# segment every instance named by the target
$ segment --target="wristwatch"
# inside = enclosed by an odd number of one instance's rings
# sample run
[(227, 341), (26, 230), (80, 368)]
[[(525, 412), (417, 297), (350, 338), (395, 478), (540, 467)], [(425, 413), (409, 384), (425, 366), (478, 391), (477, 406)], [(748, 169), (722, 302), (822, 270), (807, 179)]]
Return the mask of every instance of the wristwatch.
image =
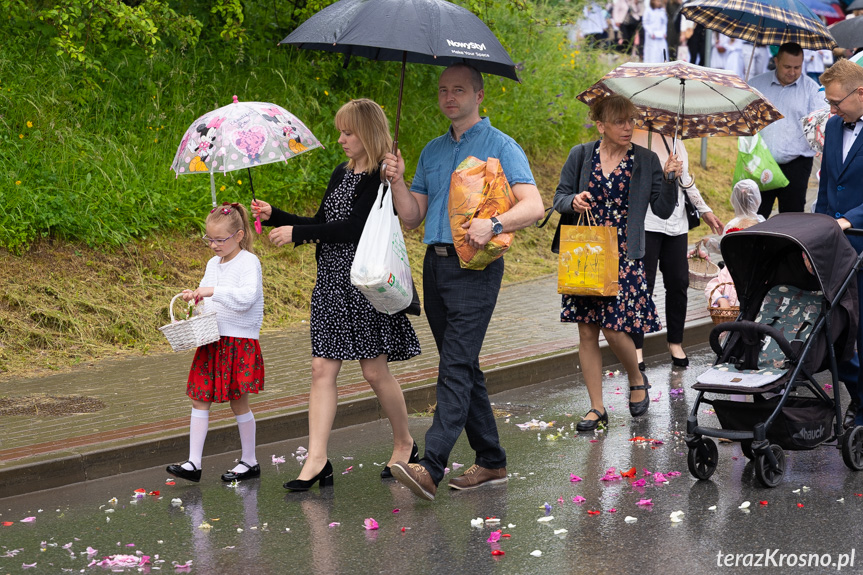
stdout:
[(493, 236), (497, 236), (503, 232), (503, 224), (495, 217), (490, 218), (492, 225), (492, 230)]

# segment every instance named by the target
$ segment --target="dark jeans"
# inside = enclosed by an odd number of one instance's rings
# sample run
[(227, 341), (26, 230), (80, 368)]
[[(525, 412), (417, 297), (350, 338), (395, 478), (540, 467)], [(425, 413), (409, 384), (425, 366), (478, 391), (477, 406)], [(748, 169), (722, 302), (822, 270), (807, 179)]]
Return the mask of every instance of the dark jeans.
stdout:
[(805, 199), (813, 164), (813, 157), (800, 157), (796, 158), (785, 164), (779, 164), (780, 169), (789, 181), (787, 187), (761, 192), (762, 201), (757, 213), (767, 219), (770, 215), (774, 202), (778, 197), (779, 213), (790, 212), (805, 212)]
[[(663, 275), (663, 282), (666, 294), (665, 299), (665, 309), (667, 333), (667, 342), (677, 344), (682, 344), (687, 307), (687, 291), (689, 284), (688, 262), (686, 256), (688, 241), (687, 234), (672, 236), (661, 233), (647, 231), (646, 236), (646, 247), (643, 259), (649, 294), (653, 295), (656, 280), (657, 264)], [(644, 333), (633, 333), (631, 335), (637, 349), (643, 349)]]
[(506, 466), (506, 454), (500, 443), (496, 424), (479, 362), (479, 356), (488, 325), (494, 310), (504, 271), (503, 257), (495, 261), (482, 270), (467, 270), (460, 268), (458, 256), (439, 257), (430, 246), (424, 257), (424, 307), (440, 358), (436, 393), (437, 405), (431, 427), (426, 434), (424, 456), (421, 462), (428, 471), (436, 485), (442, 480), (451, 450), (464, 429), (471, 447), (476, 453), (475, 463), (483, 468), (498, 469)]
[[(863, 373), (861, 357), (861, 351), (863, 351), (863, 307), (861, 307), (861, 316), (858, 320), (857, 341), (857, 350), (854, 356), (849, 361), (841, 362), (838, 366), (838, 377), (844, 384), (849, 393), (852, 402), (856, 402), (858, 407), (857, 414), (855, 420), (855, 425), (863, 425), (863, 398), (860, 393), (861, 389), (858, 383), (863, 377)], [(857, 281), (858, 301), (863, 301), (863, 272), (858, 272), (857, 277)]]

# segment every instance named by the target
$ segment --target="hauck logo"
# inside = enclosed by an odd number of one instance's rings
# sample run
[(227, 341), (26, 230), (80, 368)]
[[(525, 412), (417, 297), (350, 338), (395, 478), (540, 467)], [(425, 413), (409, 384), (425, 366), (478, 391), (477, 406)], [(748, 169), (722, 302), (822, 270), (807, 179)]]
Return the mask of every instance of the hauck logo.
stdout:
[(470, 50), (485, 51), (486, 48), (484, 43), (480, 44), (473, 42), (457, 42), (447, 39), (447, 42), (450, 47), (461, 48), (461, 49)]
[(800, 431), (792, 436), (795, 439), (799, 439), (805, 441), (811, 441), (821, 439), (824, 433), (824, 427), (823, 425), (816, 429), (811, 430), (804, 428), (800, 429)]

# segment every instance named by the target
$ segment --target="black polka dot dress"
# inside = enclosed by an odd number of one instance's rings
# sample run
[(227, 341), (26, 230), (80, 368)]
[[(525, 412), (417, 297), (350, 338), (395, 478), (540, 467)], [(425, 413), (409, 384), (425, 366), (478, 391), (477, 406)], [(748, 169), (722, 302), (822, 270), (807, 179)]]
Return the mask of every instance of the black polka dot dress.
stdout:
[[(311, 329), (312, 355), (316, 357), (345, 360), (371, 359), (383, 354), (388, 355), (388, 361), (403, 361), (420, 354), (420, 344), (408, 318), (403, 314), (389, 315), (377, 311), (368, 300), (350, 281), (350, 271), (356, 251), (356, 245), (349, 243), (321, 243), (317, 271), (317, 277), (311, 300)], [(324, 201), (323, 209), (326, 222), (345, 220), (352, 212), (357, 185), (362, 175), (346, 170), (342, 181)]]

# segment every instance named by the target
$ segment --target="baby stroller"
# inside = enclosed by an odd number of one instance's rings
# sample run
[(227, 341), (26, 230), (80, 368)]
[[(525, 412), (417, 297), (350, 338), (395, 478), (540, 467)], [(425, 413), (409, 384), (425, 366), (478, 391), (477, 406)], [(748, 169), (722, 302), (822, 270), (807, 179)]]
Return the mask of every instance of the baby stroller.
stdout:
[[(820, 214), (785, 213), (742, 231), (733, 232), (722, 239), (720, 248), (740, 299), (740, 314), (736, 320), (715, 326), (710, 335), (710, 345), (717, 355), (716, 364), (699, 376), (693, 388), (699, 392), (687, 421), (688, 468), (697, 479), (709, 479), (718, 465), (718, 449), (711, 437), (740, 442), (744, 455), (753, 461), (756, 477), (765, 487), (777, 487), (785, 471), (785, 450), (808, 450), (836, 439), (845, 463), (851, 470), (863, 470), (863, 426), (854, 426), (843, 433), (838, 379), (837, 362), (853, 356), (858, 318), (856, 273), (863, 263), (832, 217)], [(699, 426), (698, 415), (704, 404), (712, 406), (722, 428)], [(827, 369), (832, 377), (832, 398), (812, 376)], [(752, 402), (736, 401), (721, 397), (733, 394), (752, 395)]]

